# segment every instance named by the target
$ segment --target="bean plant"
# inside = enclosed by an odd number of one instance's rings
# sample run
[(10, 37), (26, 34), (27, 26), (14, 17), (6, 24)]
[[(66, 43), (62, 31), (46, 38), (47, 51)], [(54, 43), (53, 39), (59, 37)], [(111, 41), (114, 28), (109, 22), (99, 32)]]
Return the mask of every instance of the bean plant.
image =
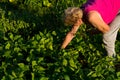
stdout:
[[(120, 38), (118, 37), (116, 43), (116, 49), (117, 57), (113, 58), (106, 56), (106, 52), (104, 46), (102, 42), (102, 34), (91, 34), (89, 30), (94, 29), (88, 25), (84, 24), (80, 27), (75, 37), (66, 48), (67, 49), (60, 49), (60, 47), (63, 41), (65, 36), (69, 30), (70, 30), (71, 26), (65, 26), (62, 20), (62, 16), (65, 9), (68, 7), (76, 6), (79, 7), (87, 1), (85, 0), (0, 0), (0, 79), (3, 80), (119, 80), (120, 78), (120, 64), (119, 66), (120, 58), (119, 51), (120, 42)], [(119, 36), (120, 32), (118, 32), (118, 36)]]

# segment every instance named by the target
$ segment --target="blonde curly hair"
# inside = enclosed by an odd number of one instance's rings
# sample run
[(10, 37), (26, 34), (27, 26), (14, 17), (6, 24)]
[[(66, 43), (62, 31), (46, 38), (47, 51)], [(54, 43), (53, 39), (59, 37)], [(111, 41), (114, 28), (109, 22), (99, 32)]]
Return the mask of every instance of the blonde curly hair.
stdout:
[(63, 16), (63, 20), (65, 25), (67, 26), (74, 25), (72, 24), (76, 23), (77, 20), (82, 18), (83, 14), (82, 9), (81, 9), (78, 7), (70, 7), (66, 9)]

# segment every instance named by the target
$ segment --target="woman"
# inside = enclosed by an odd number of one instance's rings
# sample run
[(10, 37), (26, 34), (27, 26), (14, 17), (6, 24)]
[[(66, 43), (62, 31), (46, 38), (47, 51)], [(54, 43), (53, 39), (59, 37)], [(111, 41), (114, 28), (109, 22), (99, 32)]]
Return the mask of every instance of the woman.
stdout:
[(108, 54), (108, 56), (114, 57), (116, 55), (115, 50), (115, 42), (118, 30), (119, 30), (120, 26), (120, 16), (119, 12), (120, 8), (120, 0), (88, 0), (81, 8), (81, 9), (77, 7), (71, 7), (65, 10), (65, 14), (64, 19), (65, 24), (69, 25), (73, 25), (72, 29), (67, 34), (63, 43), (61, 47), (62, 49), (66, 47), (73, 38), (79, 27), (83, 22), (86, 22), (83, 19), (83, 13), (88, 22), (96, 28), (101, 32), (103, 33), (103, 42), (105, 46), (105, 48)]

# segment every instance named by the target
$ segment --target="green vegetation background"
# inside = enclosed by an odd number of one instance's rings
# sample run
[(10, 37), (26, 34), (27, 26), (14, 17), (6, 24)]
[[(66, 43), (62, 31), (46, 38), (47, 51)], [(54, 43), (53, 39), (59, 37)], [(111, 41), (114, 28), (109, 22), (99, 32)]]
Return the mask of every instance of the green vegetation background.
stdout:
[(62, 19), (62, 15), (64, 11), (67, 7), (76, 6), (80, 6), (87, 0), (0, 0), (0, 79), (3, 80), (118, 80), (120, 79), (119, 64), (120, 58), (119, 54), (120, 50), (120, 41), (119, 34), (118, 32), (118, 37), (116, 43), (116, 48), (117, 56), (115, 62), (113, 58), (110, 58), (106, 56), (105, 57), (106, 53), (104, 47), (102, 43), (102, 35), (100, 34), (96, 34), (92, 35), (89, 31), (93, 28), (86, 25), (82, 25), (78, 31), (75, 38), (73, 39), (66, 49), (62, 50), (60, 50), (60, 46), (66, 34), (70, 29), (72, 27), (67, 27), (63, 25)]

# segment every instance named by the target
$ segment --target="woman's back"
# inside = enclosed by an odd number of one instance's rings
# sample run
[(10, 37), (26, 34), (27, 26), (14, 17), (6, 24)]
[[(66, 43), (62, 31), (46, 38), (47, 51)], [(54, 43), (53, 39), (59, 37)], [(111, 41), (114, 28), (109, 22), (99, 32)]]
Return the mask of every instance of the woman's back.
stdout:
[(113, 20), (118, 13), (120, 9), (120, 0), (89, 0), (83, 5), (84, 11), (86, 14), (89, 13), (89, 12), (94, 10), (95, 11), (99, 12), (104, 21), (108, 24), (109, 23)]

